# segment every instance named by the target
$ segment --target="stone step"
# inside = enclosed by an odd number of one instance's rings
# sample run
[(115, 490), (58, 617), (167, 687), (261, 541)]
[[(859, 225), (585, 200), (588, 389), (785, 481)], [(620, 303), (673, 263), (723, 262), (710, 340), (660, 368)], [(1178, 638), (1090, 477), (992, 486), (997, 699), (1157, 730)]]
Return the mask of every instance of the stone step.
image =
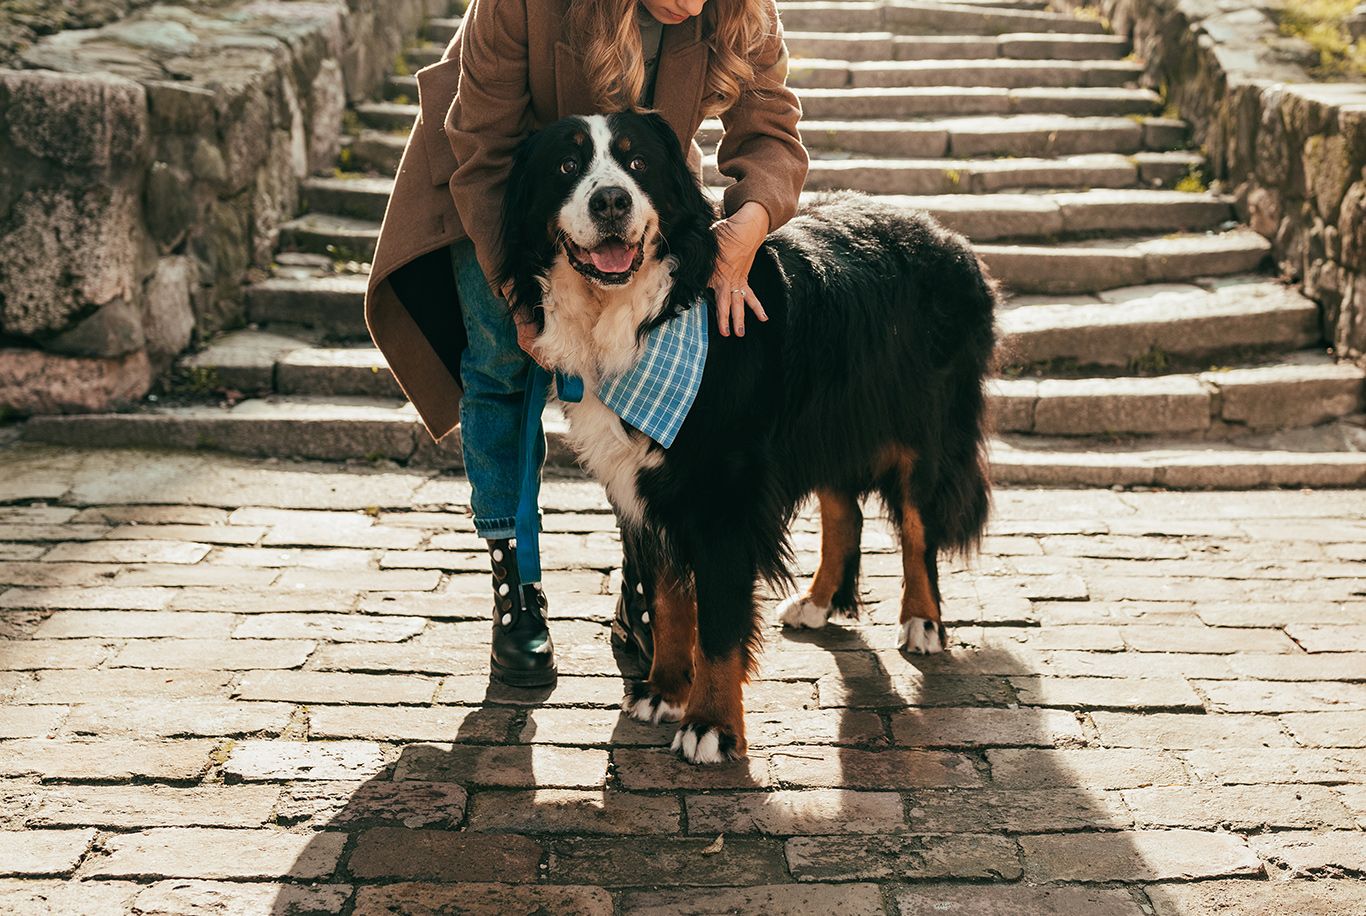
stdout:
[[(855, 33), (828, 31), (805, 32), (786, 30), (785, 39), (794, 64), (805, 58), (857, 61), (914, 61), (947, 60), (973, 61), (997, 59), (1034, 60), (1122, 60), (1129, 52), (1129, 45), (1124, 39), (1114, 36), (1035, 33), (1009, 33), (997, 36), (924, 36), (896, 35), (890, 32)], [(440, 58), (441, 48), (432, 46), (434, 53), (425, 51), (422, 60), (433, 61)]]
[[(1056, 159), (1036, 158), (987, 160), (854, 158), (848, 159), (813, 159), (805, 186), (812, 191), (851, 187), (877, 194), (943, 195), (988, 194), (1011, 190), (1046, 190), (1160, 188), (1171, 185), (1203, 162), (1200, 155), (1176, 152), (1148, 154), (1142, 159), (1111, 154), (1072, 156)], [(709, 161), (706, 174), (712, 183), (722, 180)]]
[[(837, 88), (827, 87), (796, 88), (805, 116), (812, 118), (887, 118), (944, 115), (993, 115), (1049, 113), (1082, 116), (1119, 116), (1153, 114), (1163, 107), (1160, 98), (1151, 90), (1131, 88), (1030, 86), (1017, 88), (990, 86), (930, 85), (926, 86)], [(417, 97), (414, 76), (394, 76), (387, 77), (385, 85), (386, 99), (413, 102)], [(416, 117), (416, 105), (409, 108)]]
[(1201, 234), (1174, 234), (1162, 237), (1118, 238), (1067, 244), (1041, 245), (978, 244), (975, 249), (997, 279), (1014, 293), (1086, 293), (1148, 283), (1183, 282), (1202, 277), (1216, 277), (1257, 271), (1270, 253), (1270, 243), (1251, 229), (1241, 227), (1228, 232)]
[(420, 111), (419, 106), (414, 103), (400, 103), (385, 101), (374, 101), (357, 104), (354, 109), (360, 121), (364, 126), (383, 131), (406, 131), (411, 130)]
[[(1215, 195), (1140, 189), (1117, 189), (1075, 192), (914, 195), (881, 193), (883, 201), (903, 208), (927, 211), (946, 225), (976, 241), (1046, 239), (1111, 232), (1165, 232), (1211, 228), (1233, 218), (1232, 200)], [(312, 212), (282, 226), (281, 248), (328, 255), (338, 260), (367, 262), (372, 257), (379, 232), (378, 221)], [(881, 163), (821, 162), (802, 197), (807, 201), (819, 187), (848, 187), (873, 192), (890, 192), (924, 180), (912, 165), (902, 172)]]
[[(1063, 115), (1016, 115), (909, 120), (804, 120), (801, 125), (803, 141), (816, 156), (827, 152), (920, 158), (1049, 157), (1099, 153), (1131, 154), (1140, 151), (1167, 151), (1186, 142), (1187, 134), (1185, 123), (1163, 118), (1127, 117), (1071, 117)], [(395, 174), (407, 141), (407, 132), (366, 129), (350, 141), (348, 167), (388, 174)], [(1190, 155), (1168, 160), (1149, 160), (1156, 173), (1143, 181), (1172, 177), (1171, 169), (1162, 166), (1178, 159), (1187, 164), (1173, 176), (1179, 178), (1203, 160)], [(710, 119), (702, 123), (696, 139), (707, 149), (719, 144), (723, 131), (720, 120)], [(995, 165), (994, 170), (1009, 170), (1013, 164), (1009, 161)], [(955, 165), (948, 168), (986, 167)], [(1133, 173), (1138, 162), (1129, 161)]]
[(363, 303), (368, 278), (364, 275), (339, 275), (307, 278), (277, 277), (250, 285), (246, 291), (247, 321), (258, 324), (278, 324), (297, 325), (315, 330), (329, 337), (341, 339), (359, 339), (368, 337), (363, 314)]
[[(1055, 114), (935, 118), (912, 120), (869, 119), (855, 120), (804, 118), (800, 124), (803, 141), (812, 151), (833, 150), (882, 156), (971, 158), (985, 156), (1040, 157), (1100, 153), (1132, 153), (1142, 150), (1167, 150), (1186, 141), (1185, 124), (1170, 119), (1137, 117), (1073, 117)], [(697, 139), (707, 148), (719, 142), (723, 132), (720, 120), (708, 119), (702, 123)]]
[(301, 199), (306, 213), (325, 213), (361, 219), (380, 221), (383, 217), (393, 185), (393, 179), (388, 177), (373, 177), (352, 173), (343, 173), (334, 177), (313, 177), (305, 179), (301, 184)]
[(1157, 367), (1225, 354), (1245, 355), (1276, 350), (1291, 351), (1313, 346), (1321, 340), (1318, 306), (1291, 287), (1256, 275), (1230, 277), (1202, 286), (1191, 284), (1159, 284), (1114, 289), (1089, 296), (1058, 297), (1038, 296), (1017, 297), (997, 318), (1004, 366)]
[[(141, 447), (214, 450), (244, 455), (367, 462), (390, 460), (417, 466), (460, 468), (458, 432), (439, 445), (432, 444), (411, 406), (398, 400), (276, 397), (243, 401), (230, 408), (200, 407), (159, 408), (130, 413), (34, 417), (23, 426), (25, 440), (86, 447)], [(1265, 445), (1258, 439), (1212, 442), (1145, 440), (1117, 445), (1093, 440), (1006, 435), (990, 442), (991, 475), (998, 484), (1095, 486), (1164, 486), (1173, 488), (1342, 487), (1366, 485), (1366, 453), (1337, 443), (1360, 431), (1323, 428), (1275, 434)], [(548, 464), (568, 470), (577, 466), (564, 443), (564, 423), (552, 413), (547, 415)]]
[(1150, 435), (1186, 434), (1220, 439), (1251, 431), (1313, 426), (1359, 412), (1365, 371), (1349, 364), (1338, 365), (1319, 352), (1274, 365), (1199, 373), (1126, 378), (998, 379), (991, 382), (990, 399), (997, 431), (1055, 436)]
[[(813, 70), (814, 74), (805, 81), (791, 84), (816, 88), (856, 88), (952, 87), (1033, 88), (1111, 88), (1125, 86), (1142, 75), (1142, 65), (1124, 61), (1055, 61), (998, 59), (994, 60), (935, 60), (885, 61), (852, 63), (840, 61), (795, 61), (791, 69), (794, 76)], [(838, 78), (841, 71), (848, 77), (842, 81)]]
[(1101, 34), (1106, 30), (1100, 22), (1061, 14), (972, 3), (954, 4), (900, 0), (886, 3), (815, 0), (815, 2), (780, 2), (778, 6), (784, 28), (797, 31), (867, 32), (888, 31), (897, 34), (995, 35), (1018, 32)]
[(427, 20), (423, 28), (423, 37), (428, 41), (438, 43), (444, 46), (454, 37), (461, 23), (461, 17), (455, 16), (453, 17), (438, 17)]

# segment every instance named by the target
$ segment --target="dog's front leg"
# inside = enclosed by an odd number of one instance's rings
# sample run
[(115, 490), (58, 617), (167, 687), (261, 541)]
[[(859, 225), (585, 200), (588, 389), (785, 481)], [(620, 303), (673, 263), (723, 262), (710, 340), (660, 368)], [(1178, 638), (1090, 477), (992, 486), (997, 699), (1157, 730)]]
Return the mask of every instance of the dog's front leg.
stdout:
[(654, 570), (654, 582), (649, 623), (653, 630), (654, 652), (648, 682), (634, 684), (624, 700), (623, 708), (631, 717), (648, 722), (678, 721), (688, 703), (693, 677), (693, 652), (696, 639), (697, 615), (694, 596), (681, 579), (667, 564), (660, 562)]
[(697, 603), (697, 637), (693, 660), (693, 680), (686, 713), (671, 746), (692, 763), (716, 763), (745, 756), (747, 749), (743, 713), (742, 687), (748, 678), (752, 651), (758, 640), (758, 625), (754, 594), (756, 565), (746, 557), (743, 547), (730, 539), (714, 538), (693, 555)]

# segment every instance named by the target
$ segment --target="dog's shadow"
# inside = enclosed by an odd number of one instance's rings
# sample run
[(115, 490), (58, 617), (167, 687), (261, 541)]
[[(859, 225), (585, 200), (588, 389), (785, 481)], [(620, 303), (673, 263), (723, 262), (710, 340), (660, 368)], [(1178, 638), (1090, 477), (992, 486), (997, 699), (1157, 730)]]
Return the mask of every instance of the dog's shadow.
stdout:
[[(641, 725), (618, 711), (624, 679), (605, 675), (611, 657), (602, 616), (602, 639), (562, 647), (562, 678), (552, 689), (520, 690), (491, 683), (459, 700), (449, 741), (398, 745), (388, 766), (369, 781), (325, 786), (291, 806), (276, 812), (281, 825), (319, 831), (277, 893), (274, 913), (299, 913), (344, 902), (356, 912), (658, 912), (758, 912), (817, 904), (819, 888), (839, 881), (844, 900), (861, 900), (880, 912), (886, 897), (877, 882), (912, 882), (890, 890), (903, 912), (981, 912), (994, 881), (1015, 882), (1026, 912), (1031, 894), (1077, 896), (1078, 888), (1028, 889), (1025, 851), (1038, 837), (1106, 831), (1105, 856), (1142, 859), (1116, 831), (1132, 823), (1115, 794), (1091, 790), (1061, 763), (1057, 749), (1085, 743), (1080, 717), (1070, 711), (1022, 706), (1016, 680), (1040, 674), (1030, 654), (993, 639), (990, 627), (957, 626), (960, 637), (942, 656), (911, 656), (894, 649), (896, 627), (873, 603), (862, 621), (837, 620), (821, 630), (768, 629), (759, 678), (746, 689), (749, 758), (716, 766), (690, 766), (669, 751), (674, 725)], [(897, 590), (890, 580), (872, 577), (870, 599), (891, 598)], [(752, 888), (702, 898), (700, 887)]]

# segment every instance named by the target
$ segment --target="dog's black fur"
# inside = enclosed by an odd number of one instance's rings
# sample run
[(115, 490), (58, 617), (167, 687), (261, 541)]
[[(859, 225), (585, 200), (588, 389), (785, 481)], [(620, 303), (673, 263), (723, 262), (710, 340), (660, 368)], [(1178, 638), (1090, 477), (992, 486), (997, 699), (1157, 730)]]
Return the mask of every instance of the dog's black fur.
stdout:
[[(972, 547), (984, 529), (990, 497), (984, 457), (985, 419), (984, 386), (994, 347), (995, 289), (965, 241), (919, 213), (897, 209), (852, 192), (822, 195), (764, 241), (748, 279), (770, 319), (747, 321), (745, 336), (721, 336), (709, 304), (710, 346), (700, 393), (661, 465), (640, 471), (638, 486), (646, 524), (625, 529), (628, 574), (649, 585), (655, 563), (668, 563), (696, 590), (698, 647), (708, 658), (739, 650), (750, 666), (762, 626), (755, 602), (756, 581), (789, 582), (788, 524), (800, 503), (817, 488), (856, 494), (879, 492), (895, 517), (908, 494), (923, 518), (927, 563), (937, 603), (936, 555)], [(613, 114), (611, 130), (638, 137), (633, 149), (651, 165), (636, 181), (660, 213), (662, 237), (653, 256), (674, 255), (679, 262), (663, 320), (692, 305), (706, 290), (715, 262), (714, 211), (686, 165), (679, 142), (662, 118)], [(570, 187), (551, 166), (566, 154), (565, 138), (583, 123), (569, 118), (529, 138), (518, 151), (508, 187), (504, 219), (504, 270), (518, 303), (536, 310), (541, 300), (540, 280), (559, 253), (552, 222)], [(888, 448), (915, 455), (906, 495), (904, 477), (878, 472), (878, 456)], [(852, 608), (856, 600), (856, 561), (835, 602)]]

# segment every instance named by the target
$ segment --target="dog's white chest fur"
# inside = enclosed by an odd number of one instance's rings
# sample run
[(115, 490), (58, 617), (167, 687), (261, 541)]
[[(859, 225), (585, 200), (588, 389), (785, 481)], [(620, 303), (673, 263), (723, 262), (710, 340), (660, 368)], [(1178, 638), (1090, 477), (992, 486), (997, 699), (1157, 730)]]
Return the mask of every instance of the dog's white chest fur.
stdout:
[(604, 405), (586, 385), (583, 401), (575, 404), (565, 404), (564, 409), (570, 425), (568, 440), (584, 467), (604, 485), (609, 499), (620, 515), (633, 523), (640, 523), (643, 517), (643, 508), (638, 489), (638, 475), (642, 470), (658, 466), (662, 460), (662, 455), (651, 447), (651, 442), (645, 435), (628, 435), (617, 415)]

